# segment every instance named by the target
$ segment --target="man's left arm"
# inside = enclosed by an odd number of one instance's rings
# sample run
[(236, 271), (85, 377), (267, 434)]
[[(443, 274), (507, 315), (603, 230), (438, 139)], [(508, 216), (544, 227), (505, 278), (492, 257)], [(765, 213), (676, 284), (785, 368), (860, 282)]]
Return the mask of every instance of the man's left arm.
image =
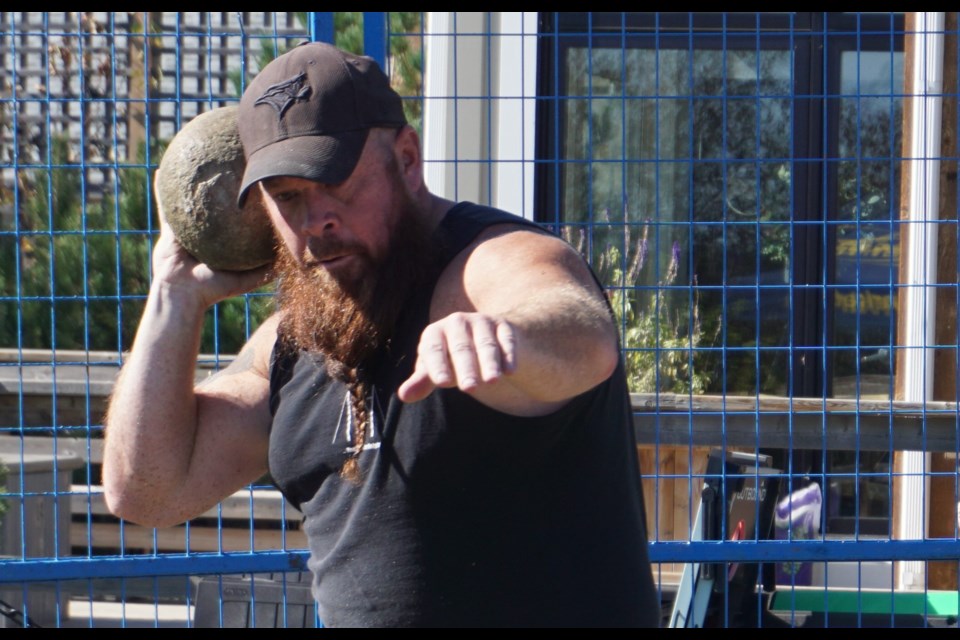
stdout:
[(530, 230), (504, 232), (503, 228), (487, 233), (453, 261), (439, 281), (431, 309), (431, 323), (422, 334), (414, 374), (399, 388), (400, 399), (410, 402), (424, 398), (437, 387), (461, 389), (492, 408), (516, 415), (542, 415), (557, 409), (572, 398), (606, 380), (616, 367), (619, 356), (616, 328), (601, 291), (578, 252), (557, 237)]

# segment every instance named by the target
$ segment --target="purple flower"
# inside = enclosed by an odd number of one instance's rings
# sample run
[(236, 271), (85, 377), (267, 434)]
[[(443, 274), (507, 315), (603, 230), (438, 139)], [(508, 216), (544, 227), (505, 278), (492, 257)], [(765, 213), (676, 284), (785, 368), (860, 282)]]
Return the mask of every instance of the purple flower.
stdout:
[(678, 273), (680, 257), (680, 246), (678, 241), (674, 241), (673, 243), (670, 262), (669, 261), (667, 272), (663, 280), (663, 284), (672, 284), (675, 280)]
[(644, 224), (642, 237), (637, 240), (635, 256), (628, 273), (629, 282), (633, 283), (635, 282), (644, 266), (648, 250), (648, 242), (649, 224)]

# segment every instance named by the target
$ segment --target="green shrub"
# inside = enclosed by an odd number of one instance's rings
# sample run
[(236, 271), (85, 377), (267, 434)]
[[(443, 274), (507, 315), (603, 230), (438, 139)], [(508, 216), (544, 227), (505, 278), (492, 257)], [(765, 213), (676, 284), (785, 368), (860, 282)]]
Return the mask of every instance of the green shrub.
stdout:
[[(632, 241), (630, 225), (623, 226), (622, 243), (609, 242), (600, 249), (593, 263), (594, 269), (605, 288), (620, 330), (628, 383), (631, 393), (705, 393), (716, 376), (716, 362), (705, 349), (713, 345), (719, 332), (719, 319), (715, 325), (716, 329), (708, 334), (701, 317), (701, 308), (696, 276), (692, 277), (689, 288), (676, 284), (682, 257), (679, 243), (673, 241), (667, 262), (650, 260), (650, 222), (641, 225), (639, 237)], [(584, 253), (586, 242), (582, 229), (580, 237), (575, 237), (568, 226), (564, 231), (565, 238)], [(659, 271), (650, 272), (658, 263), (665, 266)], [(644, 280), (656, 284), (642, 286)]]

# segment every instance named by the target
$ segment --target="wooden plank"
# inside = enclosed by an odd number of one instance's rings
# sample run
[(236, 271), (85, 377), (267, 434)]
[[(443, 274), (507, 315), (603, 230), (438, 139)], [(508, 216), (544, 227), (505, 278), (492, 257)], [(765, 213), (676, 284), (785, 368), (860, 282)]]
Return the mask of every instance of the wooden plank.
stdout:
[(940, 223), (937, 230), (937, 283), (942, 286), (937, 288), (936, 301), (935, 343), (942, 346), (934, 350), (934, 362), (933, 397), (938, 400), (956, 401), (957, 367), (957, 289), (958, 279), (957, 256), (957, 133), (956, 129), (958, 80), (956, 55), (948, 52), (957, 52), (957, 12), (947, 12), (945, 18), (944, 51), (949, 53), (944, 56), (941, 140), (941, 155), (939, 182), (940, 199), (939, 203)]
[[(958, 531), (958, 502), (960, 502), (960, 493), (958, 493), (957, 460), (948, 460), (941, 454), (935, 454), (931, 456), (929, 488), (929, 503), (928, 538), (955, 539)], [(958, 582), (957, 561), (943, 561), (927, 563), (927, 582), (930, 589), (949, 590), (956, 591)]]
[(644, 498), (646, 517), (647, 536), (652, 540), (657, 534), (658, 493), (659, 477), (655, 476), (657, 468), (654, 448), (639, 445), (637, 448), (642, 481), (641, 481)]
[(147, 553), (202, 552), (241, 552), (307, 548), (306, 535), (300, 530), (253, 529), (252, 535), (250, 529), (190, 526), (188, 544), (186, 527), (182, 526), (160, 529), (152, 529), (127, 523), (122, 528), (123, 538), (121, 543), (121, 526), (115, 522), (93, 522), (83, 527), (73, 526), (70, 533), (71, 546), (75, 549), (87, 549), (91, 539), (93, 548), (110, 549), (123, 549), (127, 554), (139, 550)]
[(891, 417), (849, 416), (815, 416), (764, 414), (694, 414), (636, 413), (633, 418), (638, 444), (669, 446), (691, 445), (713, 447), (766, 448), (799, 450), (864, 451), (934, 451), (956, 453), (958, 446), (957, 421), (935, 420), (919, 420), (901, 421)]
[[(910, 98), (916, 91), (916, 80), (913, 76), (916, 21), (915, 12), (906, 12), (904, 19), (904, 31), (903, 60), (904, 78), (903, 89), (905, 98), (901, 101), (901, 157), (905, 159), (901, 166), (901, 176), (910, 176), (913, 141), (913, 102)], [(905, 223), (900, 226), (900, 245), (897, 283), (904, 282), (909, 258), (908, 252), (903, 249), (910, 245), (911, 224), (907, 223), (910, 217), (910, 195), (913, 184), (911, 180), (901, 178), (899, 200), (899, 219)], [(904, 358), (897, 357), (894, 366), (894, 397), (900, 399), (905, 396), (906, 382)], [(898, 314), (896, 345), (907, 345), (906, 323), (902, 321), (902, 317)], [(907, 308), (908, 287), (900, 287), (898, 292), (897, 309), (902, 310)], [(895, 500), (893, 510), (893, 526), (895, 531), (899, 517)], [(899, 465), (898, 455), (894, 457), (894, 466)], [(899, 486), (899, 481), (895, 486), (895, 495)]]
[[(957, 403), (941, 401), (922, 403), (805, 398), (722, 396), (700, 396), (661, 394), (633, 394), (632, 399), (637, 435), (641, 444), (687, 446), (724, 446), (873, 451), (909, 450), (936, 451), (956, 454), (958, 450), (957, 426), (960, 410)], [(56, 399), (58, 403), (75, 397), (90, 399), (90, 419), (99, 419), (100, 405), (93, 406), (93, 392), (79, 380), (73, 381), (88, 395), (72, 396), (69, 385), (57, 387)], [(103, 459), (98, 439), (92, 442), (91, 462), (98, 463)], [(73, 425), (86, 424), (85, 410), (83, 406), (77, 408)], [(49, 394), (53, 388), (48, 380), (38, 384)], [(17, 403), (11, 422), (17, 424), (17, 413), (25, 410)], [(16, 388), (12, 397), (9, 386), (6, 398), (17, 401)], [(42, 421), (48, 425), (54, 420), (51, 413)], [(58, 421), (62, 422), (66, 409), (61, 409)], [(198, 370), (198, 377), (211, 371)]]
[(958, 408), (955, 402), (910, 403), (885, 401), (873, 402), (801, 398), (725, 397), (654, 394), (633, 394), (634, 421), (638, 443), (660, 445), (830, 450), (888, 451), (905, 450), (958, 452)]
[(663, 412), (739, 414), (748, 413), (794, 415), (810, 414), (835, 416), (856, 415), (863, 417), (893, 416), (899, 420), (943, 419), (947, 420), (956, 419), (960, 412), (960, 406), (957, 402), (941, 401), (917, 402), (877, 400), (768, 396), (701, 395), (653, 393), (631, 393), (631, 405), (635, 412)]
[[(125, 356), (114, 352), (63, 351), (0, 349), (0, 393), (18, 395), (40, 395), (75, 396), (104, 399), (108, 397)], [(195, 378), (198, 382), (230, 364), (236, 355), (223, 355), (201, 354), (197, 360)]]
[[(122, 522), (123, 540), (121, 545), (121, 522), (112, 517), (104, 502), (102, 486), (72, 485), (71, 490), (71, 510), (73, 518), (70, 529), (71, 546), (79, 553), (90, 548), (132, 552), (217, 552), (306, 548), (305, 534), (299, 529), (300, 513), (282, 497), (279, 491), (266, 489), (241, 490), (228, 497), (217, 507), (212, 508), (190, 523), (188, 546), (187, 539), (187, 527), (183, 525), (156, 530), (126, 522)], [(286, 530), (278, 529), (276, 524), (286, 520)]]
[(46, 455), (53, 456), (55, 452), (58, 456), (68, 455), (78, 457), (86, 461), (90, 460), (89, 449), (102, 452), (102, 443), (98, 440), (92, 440), (90, 449), (85, 440), (64, 436), (55, 437), (27, 436), (22, 438), (18, 436), (1, 435), (0, 440), (0, 452), (15, 455)]
[[(67, 363), (108, 363), (119, 364), (128, 358), (130, 352), (71, 350), (59, 349), (55, 350), (43, 349), (30, 349), (0, 348), (0, 363), (54, 363), (58, 364)], [(199, 368), (210, 368), (214, 362), (228, 363), (234, 359), (235, 354), (200, 354), (197, 359)]]
[[(671, 480), (664, 477), (669, 465), (670, 452), (665, 454), (664, 447), (637, 446), (643, 477), (642, 481), (646, 511), (648, 538), (652, 540), (674, 540), (676, 535), (673, 522), (674, 516), (673, 509), (670, 504), (670, 492), (666, 488)], [(684, 565), (677, 563), (660, 563), (654, 570), (655, 578), (660, 585), (678, 585)]]
[[(291, 524), (300, 522), (302, 516), (298, 510), (287, 502), (279, 491), (270, 489), (242, 489), (224, 499), (219, 506), (209, 510), (198, 517), (205, 519), (244, 520), (277, 522), (284, 520)], [(75, 517), (98, 516), (112, 516), (105, 503), (102, 487), (97, 485), (72, 485), (71, 490), (71, 512)]]
[(675, 448), (674, 459), (673, 500), (673, 524), (674, 540), (689, 540), (692, 521), (690, 510), (698, 507), (699, 503), (700, 489), (699, 485), (703, 480), (691, 476), (697, 465), (696, 458), (700, 450), (687, 447)]
[(692, 450), (688, 449), (678, 456), (678, 462), (682, 456), (682, 467), (678, 465), (677, 472), (686, 475), (686, 480), (678, 481), (679, 489), (675, 501), (675, 530), (678, 534), (678, 539), (689, 540), (692, 532), (693, 519), (699, 506), (710, 448), (693, 447)]
[[(936, 327), (936, 345), (955, 345), (957, 333), (957, 288), (958, 280), (957, 257), (957, 189), (958, 167), (957, 122), (958, 108), (957, 91), (960, 87), (956, 55), (949, 52), (957, 52), (958, 12), (947, 12), (945, 16), (944, 37), (943, 83), (940, 179), (939, 219), (949, 221), (938, 226), (937, 283), (950, 285), (937, 289)], [(954, 538), (957, 534), (957, 506), (959, 497), (956, 484), (957, 460), (936, 452), (931, 457), (931, 471), (934, 475), (930, 481), (928, 534), (934, 538)], [(937, 348), (934, 357), (934, 399), (956, 402), (957, 348)], [(958, 568), (956, 562), (932, 562), (927, 565), (929, 589), (954, 590), (958, 589)]]
[[(71, 545), (77, 550), (100, 549), (153, 552), (203, 552), (268, 550), (306, 547), (306, 536), (298, 527), (302, 515), (283, 498), (279, 491), (267, 489), (241, 490), (228, 497), (217, 507), (212, 508), (190, 523), (189, 548), (187, 544), (187, 529), (184, 525), (156, 530), (126, 522), (123, 523), (123, 545), (121, 545), (121, 522), (112, 517), (104, 502), (102, 486), (72, 485), (71, 490), (71, 510), (73, 518), (70, 530)], [(285, 531), (275, 527), (280, 521), (286, 521), (287, 527)], [(154, 530), (156, 534), (156, 548), (154, 548)]]
[[(858, 413), (862, 415), (894, 414), (899, 418), (932, 418), (959, 414), (957, 402), (934, 402), (922, 403), (855, 400), (850, 399), (796, 398), (772, 396), (693, 396), (686, 394), (631, 394), (634, 411), (726, 412), (827, 413)], [(9, 393), (36, 393), (48, 395), (56, 391), (57, 395), (108, 395), (122, 359), (117, 353), (9, 350), (0, 349), (0, 390)], [(202, 379), (231, 362), (234, 356), (201, 355), (198, 360), (196, 377)]]
[(120, 362), (128, 354), (111, 351), (95, 351), (73, 350), (26, 349), (0, 348), (0, 363), (43, 362), (47, 363), (54, 362), (60, 363), (71, 362), (94, 362), (103, 363)]
[(658, 482), (657, 494), (659, 498), (658, 527), (658, 540), (676, 540), (676, 534), (674, 526), (675, 517), (674, 490), (676, 483), (674, 476), (675, 472), (677, 447), (661, 447), (656, 448), (659, 465), (657, 482)]

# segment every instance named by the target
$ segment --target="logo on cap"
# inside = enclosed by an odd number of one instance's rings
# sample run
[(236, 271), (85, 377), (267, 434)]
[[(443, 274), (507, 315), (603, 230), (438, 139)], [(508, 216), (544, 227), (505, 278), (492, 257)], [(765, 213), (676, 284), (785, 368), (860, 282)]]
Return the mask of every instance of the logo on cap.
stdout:
[(278, 115), (278, 120), (282, 119), (285, 112), (298, 100), (307, 100), (311, 93), (311, 86), (304, 86), (306, 74), (302, 72), (287, 80), (269, 86), (259, 98), (255, 101), (254, 105), (267, 104), (275, 108)]

